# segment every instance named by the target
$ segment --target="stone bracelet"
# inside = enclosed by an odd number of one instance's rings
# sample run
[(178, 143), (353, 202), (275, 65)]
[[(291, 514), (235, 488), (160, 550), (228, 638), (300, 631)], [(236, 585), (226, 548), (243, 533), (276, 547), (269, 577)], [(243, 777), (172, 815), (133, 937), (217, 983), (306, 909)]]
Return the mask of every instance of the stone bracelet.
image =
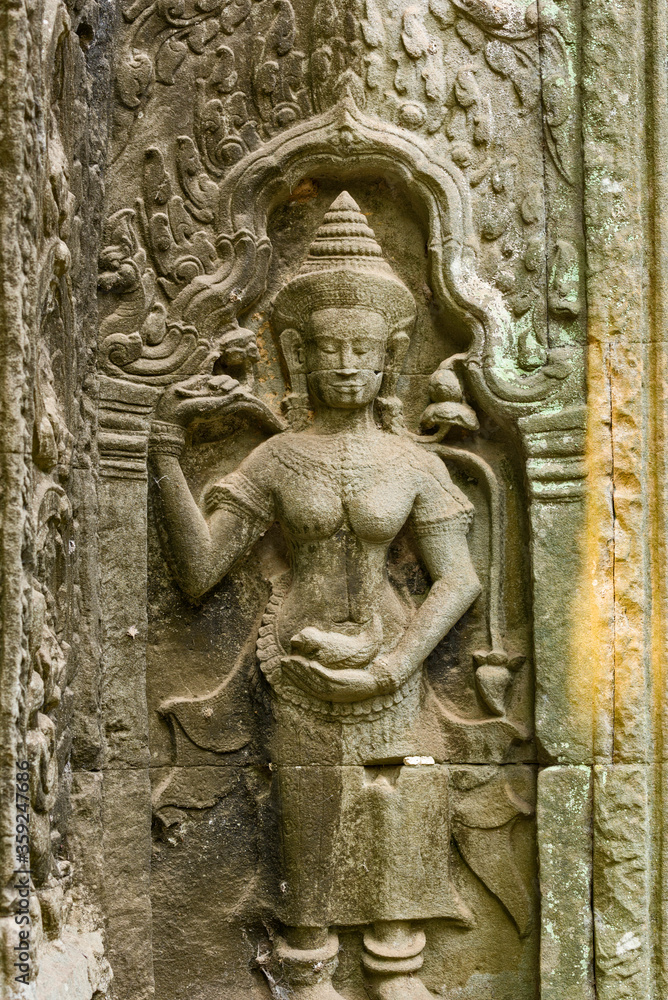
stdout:
[(185, 432), (179, 425), (164, 421), (152, 420), (149, 441), (149, 450), (156, 454), (171, 455), (178, 458), (181, 456), (185, 443)]

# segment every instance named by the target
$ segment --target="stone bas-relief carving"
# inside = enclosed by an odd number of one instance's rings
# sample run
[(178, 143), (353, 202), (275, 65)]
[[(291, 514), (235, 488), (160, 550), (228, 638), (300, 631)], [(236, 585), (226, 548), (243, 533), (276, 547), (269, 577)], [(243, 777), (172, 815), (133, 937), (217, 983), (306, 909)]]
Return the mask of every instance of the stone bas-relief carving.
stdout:
[[(276, 296), (272, 320), (292, 386), (285, 402), (290, 424), (254, 448), (233, 472), (211, 483), (196, 502), (179, 460), (193, 428), (205, 429), (238, 403), (245, 386), (227, 375), (199, 375), (166, 389), (157, 403), (149, 443), (156, 517), (176, 580), (192, 599), (205, 596), (277, 521), (287, 548), (287, 567), (271, 579), (271, 593), (256, 631), (250, 667), (243, 656), (220, 687), (207, 696), (175, 698), (161, 704), (179, 743), (186, 734), (197, 748), (235, 751), (248, 740), (234, 743), (235, 675), (254, 688), (255, 712), (262, 713), (278, 828), (264, 831), (265, 851), (280, 844), (273, 888), (267, 901), (274, 947), (258, 961), (275, 995), (335, 998), (340, 928), (363, 929), (361, 963), (369, 996), (382, 998), (431, 996), (419, 977), (427, 938), (424, 921), (444, 920), (464, 929), (477, 923), (451, 875), (453, 847), (503, 907), (520, 936), (531, 930), (531, 876), (519, 870), (511, 833), (517, 821), (532, 816), (532, 804), (492, 768), (476, 775), (435, 763), (447, 759), (449, 730), (499, 729), (496, 738), (521, 738), (521, 729), (504, 719), (509, 657), (500, 649), (475, 655), (478, 690), (488, 718), (462, 719), (442, 705), (426, 677), (425, 660), (482, 592), (466, 542), (474, 507), (452, 480), (443, 459), (407, 431), (396, 389), (417, 317), (414, 297), (384, 259), (380, 246), (355, 201), (343, 191), (329, 208), (301, 265)], [(429, 582), (418, 606), (388, 575), (388, 551), (403, 528), (409, 528)], [(177, 768), (155, 792), (157, 814), (170, 827), (180, 807), (208, 805), (223, 793), (215, 777), (206, 781), (209, 798), (185, 790)], [(445, 369), (434, 382), (440, 425), (479, 426), (454, 373)], [(517, 655), (510, 663), (516, 671), (526, 658)]]
[[(221, 24), (230, 44), (213, 51), (214, 19), (186, 9), (177, 39), (169, 28), (152, 51), (164, 9), (127, 10), (130, 61), (121, 54), (117, 80), (121, 88), (156, 56), (156, 84), (117, 105), (114, 170), (100, 261), (104, 475), (126, 481), (127, 500), (110, 493), (112, 524), (128, 504), (143, 504), (144, 448), (150, 419), (150, 446), (178, 455), (191, 500), (212, 522), (237, 517), (221, 552), (220, 574), (178, 546), (199, 535), (169, 520), (182, 501), (166, 506), (175, 474), (150, 466), (149, 564), (133, 559), (137, 588), (127, 632), (135, 640), (148, 628), (146, 662), (111, 640), (110, 660), (128, 662), (124, 701), (134, 719), (146, 669), (155, 829), (151, 900), (155, 968), (160, 990), (175, 990), (167, 941), (175, 936), (184, 963), (190, 932), (172, 932), (171, 892), (178, 891), (179, 864), (196, 865), (198, 824), (234, 823), (247, 833), (243, 858), (217, 868), (218, 892), (231, 900), (218, 928), (198, 922), (198, 935), (231, 992), (280, 990), (280, 939), (297, 948), (294, 927), (316, 927), (311, 939), (334, 947), (326, 933), (351, 934), (359, 961), (328, 968), (342, 996), (362, 996), (373, 980), (374, 922), (401, 923), (415, 968), (393, 966), (399, 992), (425, 959), (428, 988), (460, 989), (477, 974), (509, 977), (529, 995), (536, 958), (532, 772), (462, 772), (460, 766), (534, 762), (526, 510), (516, 421), (543, 405), (567, 407), (579, 399), (578, 308), (562, 313), (527, 364), (544, 305), (541, 295), (508, 312), (510, 285), (491, 285), (486, 246), (522, 223), (503, 185), (488, 195), (486, 179), (508, 136), (541, 128), (537, 105), (493, 144), (491, 130), (461, 158), (465, 130), (453, 107), (490, 68), (472, 66), (464, 22), (441, 20), (466, 65), (455, 82), (428, 89), (438, 104), (430, 130), (358, 85), (356, 34), (374, 13), (350, 14), (339, 46), (338, 12), (261, 6)], [(341, 338), (352, 322), (384, 345), (365, 433), (330, 453), (312, 427), (313, 323)], [(330, 494), (337, 483), (330, 520), (357, 490), (371, 490), (379, 505), (377, 523), (358, 553), (340, 540), (321, 545), (331, 579), (352, 574), (356, 600), (326, 589), (296, 542), (304, 496)], [(455, 516), (457, 499), (476, 516), (469, 538), (481, 595), (448, 612), (447, 564), (433, 566), (431, 512), (439, 475)], [(335, 273), (339, 254), (341, 295), (317, 309), (292, 291), (311, 269)], [(328, 801), (327, 845), (302, 844), (302, 802)], [(403, 878), (390, 841), (418, 837), (419, 863), (411, 890), (387, 888)], [(542, 467), (547, 450), (536, 461), (537, 490), (569, 500), (578, 486)], [(341, 194), (343, 175), (380, 228), (389, 265), (358, 207)], [(401, 94), (415, 89), (394, 58), (375, 68)], [(460, 968), (446, 968), (450, 938), (466, 928), (469, 942)], [(519, 970), (497, 952), (492, 930), (501, 920)], [(308, 60), (295, 45), (312, 13), (318, 30)], [(439, 803), (437, 850), (427, 848), (433, 782)], [(287, 475), (309, 485), (287, 490), (282, 511), (271, 489)], [(407, 11), (400, 45), (418, 41), (419, 17)], [(347, 841), (357, 827), (366, 830), (359, 871)], [(172, 573), (197, 600), (180, 598), (156, 543), (162, 539)], [(229, 835), (208, 833), (202, 847), (226, 852)], [(307, 769), (314, 791), (290, 781), (294, 768)], [(376, 798), (386, 784), (393, 792), (380, 823)], [(573, 263), (563, 295), (577, 297), (577, 261)], [(423, 953), (420, 920), (431, 920), (430, 948)], [(250, 947), (253, 954), (233, 972), (228, 959)], [(182, 55), (166, 76), (164, 58), (176, 45)], [(296, 613), (322, 589), (321, 609)], [(404, 772), (403, 757), (436, 761)], [(212, 975), (204, 966), (196, 979), (205, 996)], [(465, 565), (449, 540), (446, 550), (460, 573)], [(125, 611), (110, 591), (112, 624)], [(317, 892), (304, 883), (310, 871), (322, 874)], [(518, 40), (536, 46), (537, 22)], [(429, 888), (435, 897), (425, 910), (414, 904)], [(185, 80), (193, 80), (196, 99), (183, 101)], [(249, 79), (242, 51), (254, 39)], [(169, 87), (169, 125), (158, 96)], [(224, 887), (229, 878), (247, 883), (239, 894)], [(194, 902), (184, 902), (183, 923), (194, 920)], [(149, 584), (148, 617), (140, 586), (145, 573)], [(505, 224), (478, 223), (499, 209)], [(326, 688), (350, 680), (343, 698)], [(202, 46), (190, 46), (205, 21)], [(134, 551), (146, 541), (137, 524)], [(403, 898), (395, 913), (382, 902)], [(429, 42), (429, 72), (438, 77)], [(571, 184), (557, 169), (555, 184)]]
[[(661, 208), (665, 154), (665, 15), (660, 4), (445, 0), (398, 4), (391, 0), (187, 0), (109, 4), (15, 0), (0, 7), (2, 137), (0, 250), (2, 330), (2, 667), (0, 689), (0, 994), (85, 1000), (436, 996), (452, 1000), (584, 1000), (664, 996), (661, 842), (663, 677), (663, 301)], [(30, 983), (14, 985), (17, 827), (15, 762), (30, 761)]]
[[(159, 505), (180, 583), (195, 598), (210, 589), (277, 518), (290, 548), (290, 578), (277, 581), (258, 634), (257, 655), (272, 692), (272, 762), (276, 770), (284, 863), (281, 912), (285, 937), (275, 947), (295, 997), (337, 998), (331, 983), (338, 949), (336, 925), (374, 923), (365, 937), (364, 963), (373, 997), (430, 996), (413, 973), (421, 964), (424, 935), (410, 927), (411, 918), (460, 916), (458, 900), (448, 878), (447, 849), (435, 850), (433, 810), (447, 793), (429, 769), (399, 770), (392, 784), (382, 768), (375, 780), (364, 779), (364, 766), (400, 761), (411, 748), (410, 734), (417, 720), (422, 662), (481, 591), (465, 541), (472, 507), (452, 484), (439, 459), (377, 427), (372, 409), (377, 401), (390, 414), (397, 401), (380, 392), (403, 356), (416, 314), (411, 294), (393, 275), (355, 202), (344, 193), (334, 203), (301, 271), (281, 293), (276, 304), (277, 325), (295, 379), (303, 382), (314, 416), (311, 428), (283, 434), (256, 449), (233, 474), (212, 488), (205, 498), (206, 519), (196, 506), (172, 451), (179, 427), (216, 409), (217, 396), (205, 395), (215, 381), (168, 390), (158, 406), (151, 454), (160, 483)], [(388, 545), (409, 520), (433, 583), (428, 596), (412, 618), (386, 576)], [(365, 831), (376, 819), (373, 841), (353, 843), (345, 807)], [(411, 877), (400, 844), (429, 859)], [(333, 867), (347, 870), (343, 879), (329, 877)]]
[[(107, 222), (102, 290), (124, 293), (124, 309), (105, 318), (101, 330), (102, 366), (111, 373), (162, 380), (197, 369), (208, 331), (193, 293), (198, 286), (220, 284), (222, 276), (243, 301), (226, 303), (230, 321), (259, 293), (258, 281), (270, 253), (267, 243), (228, 229), (218, 194), (221, 179), (233, 177), (235, 165), (256, 158), (295, 132), (318, 134), (318, 124), (346, 97), (371, 120), (382, 122), (385, 137), (402, 134), (453, 168), (467, 205), (468, 230), (463, 239), (477, 250), (476, 272), (500, 292), (515, 324), (513, 360), (518, 380), (535, 371), (547, 379), (546, 390), (570, 373), (574, 346), (581, 344), (581, 255), (576, 247), (578, 207), (572, 151), (577, 115), (574, 99), (574, 22), (567, 7), (554, 12), (537, 5), (472, 3), (458, 0), (384, 8), (374, 0), (342, 6), (329, 0), (304, 6), (285, 2), (184, 4), (178, 14), (162, 4), (135, 2), (122, 7), (126, 25), (116, 73), (114, 186), (123, 194)], [(339, 154), (360, 143), (344, 128)], [(248, 283), (243, 272), (254, 268), (257, 280)]]
[(104, 918), (95, 886), (86, 869), (87, 830), (80, 812), (93, 812), (92, 795), (81, 794), (81, 764), (99, 765), (101, 752), (95, 702), (95, 573), (89, 559), (94, 532), (94, 403), (81, 389), (93, 381), (94, 355), (90, 337), (96, 338), (95, 277), (89, 265), (98, 248), (94, 217), (100, 209), (99, 171), (106, 140), (105, 127), (91, 110), (96, 87), (104, 85), (104, 73), (94, 73), (81, 40), (99, 19), (98, 7), (55, 3), (5, 6), (0, 14), (2, 117), (0, 140), (4, 152), (0, 183), (3, 336), (2, 375), (2, 633), (0, 755), (2, 759), (0, 805), (0, 995), (34, 997), (69, 995), (85, 1000), (106, 993), (113, 974), (104, 956)]
[[(100, 260), (104, 475), (124, 481), (128, 499), (110, 493), (112, 524), (129, 504), (144, 506), (145, 447), (150, 420), (148, 563), (133, 559), (137, 590), (126, 625), (133, 642), (148, 631), (146, 658), (110, 641), (111, 662), (128, 662), (123, 702), (134, 719), (146, 671), (154, 828), (150, 915), (142, 913), (160, 991), (180, 996), (173, 963), (187, 968), (197, 939), (196, 989), (205, 997), (219, 979), (231, 995), (332, 988), (344, 997), (477, 990), (479, 981), (533, 997), (537, 958), (534, 799), (533, 693), (527, 503), (521, 441), (526, 437), (532, 498), (568, 505), (580, 497), (581, 299), (573, 179), (564, 140), (573, 125), (570, 18), (534, 18), (530, 9), (491, 21), (485, 5), (449, 4), (404, 10), (256, 4), (245, 8), (129, 6), (118, 63), (113, 172)], [(368, 341), (372, 390), (363, 427), (324, 434), (315, 400), (324, 371), (366, 370), (346, 354), (346, 336), (362, 329)], [(553, 71), (555, 105), (537, 101), (541, 47)], [(173, 900), (185, 869), (194, 875), (175, 927)], [(540, 675), (557, 678), (561, 650), (555, 643)], [(198, 891), (228, 903), (199, 916)], [(212, 543), (201, 531), (202, 519), (228, 526)], [(482, 592), (466, 597), (466, 565), (472, 565)], [(546, 410), (564, 422), (567, 438), (552, 420), (519, 428)], [(334, 339), (330, 360), (317, 345), (326, 333)], [(395, 843), (415, 844), (412, 868)], [(125, 611), (110, 591), (112, 624)], [(133, 545), (140, 552), (147, 536), (137, 524)], [(545, 267), (553, 284), (549, 298), (541, 285)], [(189, 509), (194, 523), (172, 520)], [(148, 579), (148, 615), (140, 581)], [(540, 137), (549, 136), (546, 167)]]

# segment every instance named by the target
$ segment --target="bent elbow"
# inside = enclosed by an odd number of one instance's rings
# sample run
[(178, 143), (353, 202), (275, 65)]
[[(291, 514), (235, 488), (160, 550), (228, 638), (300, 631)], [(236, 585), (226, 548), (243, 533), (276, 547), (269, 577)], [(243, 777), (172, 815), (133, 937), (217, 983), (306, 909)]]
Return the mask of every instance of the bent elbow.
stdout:
[(435, 589), (445, 597), (454, 602), (462, 609), (462, 614), (481, 594), (483, 589), (476, 572), (472, 570), (464, 576), (460, 578), (454, 583), (444, 577), (434, 582), (431, 589)]

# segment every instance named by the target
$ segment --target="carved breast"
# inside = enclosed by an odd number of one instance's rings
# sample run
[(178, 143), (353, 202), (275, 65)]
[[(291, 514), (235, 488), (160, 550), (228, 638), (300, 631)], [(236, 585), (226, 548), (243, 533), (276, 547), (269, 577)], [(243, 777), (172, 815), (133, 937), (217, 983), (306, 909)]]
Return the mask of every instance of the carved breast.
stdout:
[(378, 434), (366, 441), (353, 437), (296, 435), (277, 452), (278, 474), (275, 489), (278, 516), (286, 532), (295, 540), (327, 540), (346, 527), (359, 538), (374, 544), (390, 543), (408, 518), (418, 487), (417, 476), (401, 452), (386, 435)]

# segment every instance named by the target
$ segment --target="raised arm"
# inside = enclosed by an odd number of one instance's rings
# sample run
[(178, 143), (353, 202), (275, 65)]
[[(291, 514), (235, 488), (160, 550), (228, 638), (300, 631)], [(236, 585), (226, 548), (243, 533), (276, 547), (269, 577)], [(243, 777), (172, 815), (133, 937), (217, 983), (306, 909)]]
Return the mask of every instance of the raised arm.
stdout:
[(234, 563), (253, 543), (268, 526), (240, 507), (222, 506), (206, 515), (194, 499), (181, 468), (179, 458), (185, 439), (185, 426), (195, 418), (215, 411), (225, 400), (230, 385), (219, 379), (203, 379), (198, 377), (181, 386), (172, 387), (165, 392), (156, 411), (149, 444), (153, 491), (162, 528), (166, 537), (172, 568), (182, 589), (191, 597), (199, 597), (222, 579)]
[(191, 597), (200, 597), (224, 577), (231, 567), (262, 533), (262, 526), (254, 525), (240, 512), (227, 508), (216, 510), (207, 518), (194, 500), (177, 457), (154, 452), (151, 457), (154, 474), (154, 493), (168, 542), (172, 567), (182, 589)]

